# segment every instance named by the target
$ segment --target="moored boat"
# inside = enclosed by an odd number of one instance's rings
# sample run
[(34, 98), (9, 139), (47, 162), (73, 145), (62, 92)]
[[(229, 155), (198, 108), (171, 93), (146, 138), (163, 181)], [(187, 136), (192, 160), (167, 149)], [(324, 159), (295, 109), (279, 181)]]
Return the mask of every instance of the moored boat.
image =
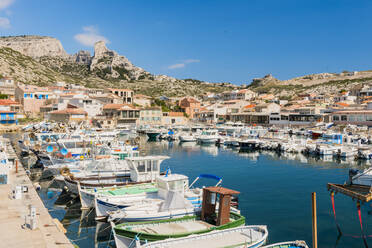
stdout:
[[(231, 196), (234, 195), (239, 194), (239, 192), (221, 187), (208, 187), (203, 189), (203, 207), (200, 215), (186, 216), (179, 218), (173, 218), (165, 220), (161, 220), (140, 222), (124, 223), (113, 226), (113, 230), (115, 242), (118, 248), (131, 247), (137, 242), (141, 244), (173, 238), (178, 238), (207, 233), (217, 230), (223, 230), (238, 227), (245, 224), (245, 218), (237, 213), (230, 212), (230, 206)], [(219, 208), (216, 213), (216, 208), (219, 201)]]
[(251, 226), (245, 226), (221, 230), (212, 231), (207, 233), (196, 235), (192, 235), (184, 237), (178, 238), (174, 238), (158, 241), (147, 243), (142, 245), (137, 241), (134, 247), (137, 248), (174, 248), (197, 247), (224, 248), (228, 247), (241, 248), (254, 248), (259, 247), (266, 242), (268, 235), (268, 231), (266, 226), (256, 225)]
[(269, 245), (263, 246), (260, 248), (308, 248), (308, 247), (305, 241), (297, 240), (296, 241), (292, 241), (277, 243)]

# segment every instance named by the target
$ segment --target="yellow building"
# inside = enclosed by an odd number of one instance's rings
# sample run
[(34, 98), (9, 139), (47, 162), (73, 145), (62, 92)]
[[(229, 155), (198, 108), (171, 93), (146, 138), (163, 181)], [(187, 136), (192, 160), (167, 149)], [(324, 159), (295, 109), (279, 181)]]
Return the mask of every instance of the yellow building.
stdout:
[(149, 108), (145, 108), (140, 111), (140, 119), (139, 124), (144, 125), (161, 125), (162, 123), (162, 112), (161, 108), (157, 107), (147, 107)]

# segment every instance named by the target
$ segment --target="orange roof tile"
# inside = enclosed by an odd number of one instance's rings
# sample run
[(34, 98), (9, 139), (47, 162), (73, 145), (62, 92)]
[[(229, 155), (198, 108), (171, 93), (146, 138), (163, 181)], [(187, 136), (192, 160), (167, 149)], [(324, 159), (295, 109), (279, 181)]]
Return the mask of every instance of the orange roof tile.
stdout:
[(126, 105), (123, 104), (107, 104), (103, 106), (103, 109), (119, 109), (123, 107), (124, 106)]
[(350, 105), (349, 104), (342, 102), (339, 102), (335, 103), (335, 104), (346, 107)]
[(182, 112), (170, 112), (169, 111), (168, 116), (173, 117), (183, 117), (184, 115), (184, 113)]
[(0, 105), (4, 106), (5, 105), (9, 106), (10, 105), (19, 105), (21, 104), (17, 102), (9, 99), (0, 99)]
[(244, 109), (254, 108), (256, 105), (254, 104), (251, 104), (244, 106)]

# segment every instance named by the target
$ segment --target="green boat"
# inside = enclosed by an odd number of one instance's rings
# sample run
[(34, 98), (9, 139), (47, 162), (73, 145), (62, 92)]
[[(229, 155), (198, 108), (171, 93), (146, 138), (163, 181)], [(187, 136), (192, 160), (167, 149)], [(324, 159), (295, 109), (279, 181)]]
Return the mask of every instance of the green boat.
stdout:
[(151, 242), (163, 240), (171, 238), (178, 238), (206, 233), (216, 230), (224, 230), (245, 225), (245, 217), (236, 213), (230, 211), (230, 206), (231, 196), (235, 194), (239, 194), (239, 192), (220, 187), (209, 187), (203, 189), (203, 205), (201, 214), (193, 216), (186, 216), (178, 218), (177, 217), (169, 219), (143, 222), (134, 222), (119, 224), (115, 226), (113, 224), (113, 233), (117, 248), (123, 248), (132, 247), (136, 241), (142, 243)]
[(139, 198), (143, 198), (149, 193), (158, 193), (158, 188), (156, 183), (142, 183), (140, 184), (130, 185), (114, 187), (94, 188), (89, 188), (83, 189), (79, 188), (79, 193), (81, 204), (83, 209), (87, 209), (93, 207), (94, 207), (94, 200), (96, 196), (107, 197), (122, 199), (124, 196), (128, 198), (132, 198), (134, 197)]

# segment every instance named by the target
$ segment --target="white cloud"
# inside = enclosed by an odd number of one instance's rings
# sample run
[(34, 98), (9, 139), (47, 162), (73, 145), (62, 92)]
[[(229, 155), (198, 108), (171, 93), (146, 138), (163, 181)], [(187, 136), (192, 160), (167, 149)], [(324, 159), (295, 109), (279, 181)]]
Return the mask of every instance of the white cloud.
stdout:
[(185, 67), (185, 64), (183, 63), (178, 63), (180, 64), (175, 64), (168, 66), (168, 69), (174, 69), (181, 68)]
[(9, 19), (4, 17), (0, 17), (0, 28), (1, 28), (5, 29), (10, 28), (10, 23)]
[(167, 67), (169, 69), (173, 69), (184, 68), (187, 64), (194, 63), (198, 63), (201, 61), (197, 59), (185, 59), (187, 60), (183, 60), (182, 63), (173, 64)]
[(82, 28), (84, 29), (82, 30), (85, 32), (77, 34), (74, 36), (75, 40), (76, 40), (83, 45), (88, 46), (94, 46), (95, 42), (99, 41), (103, 41), (106, 43), (110, 43), (110, 41), (106, 38), (104, 36), (100, 35), (98, 30), (96, 27), (92, 26), (86, 26)]
[(0, 0), (0, 10), (2, 10), (10, 6), (14, 1), (15, 0)]
[(192, 63), (198, 63), (201, 61), (197, 59), (188, 59), (183, 62), (187, 64)]
[[(5, 14), (9, 16), (11, 12), (8, 10), (6, 10), (5, 9), (9, 7), (15, 0), (0, 0), (0, 11), (2, 10), (5, 10), (5, 12)], [(4, 17), (0, 17), (0, 28), (3, 29), (7, 29), (11, 27), (9, 18)]]

